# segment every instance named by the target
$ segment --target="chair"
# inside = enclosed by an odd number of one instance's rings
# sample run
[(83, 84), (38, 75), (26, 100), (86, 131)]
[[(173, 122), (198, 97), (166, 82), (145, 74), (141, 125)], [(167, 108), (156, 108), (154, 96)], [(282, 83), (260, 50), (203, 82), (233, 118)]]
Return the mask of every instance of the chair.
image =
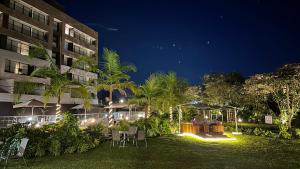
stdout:
[(120, 131), (114, 130), (112, 130), (112, 145), (114, 148), (114, 144), (115, 142), (119, 143), (121, 140), (121, 136), (119, 132)]
[(140, 130), (137, 132), (136, 145), (138, 148), (138, 142), (141, 141), (145, 141), (146, 149), (147, 147), (147, 143), (145, 133), (145, 131)]
[(135, 126), (130, 126), (128, 132), (127, 136), (128, 140), (128, 142), (131, 137), (133, 141), (133, 145), (134, 144), (134, 140), (135, 141), (138, 128)]
[[(14, 150), (10, 148), (7, 153), (5, 158), (5, 156), (2, 156), (3, 154), (1, 153), (1, 160), (3, 159), (4, 161), (4, 158), (6, 162), (5, 163), (4, 169), (6, 168), (8, 161), (8, 160), (10, 157), (13, 158), (23, 158), (23, 160), (26, 166), (27, 166), (27, 163), (24, 157), (24, 154), (29, 140), (28, 138), (24, 138), (20, 140), (22, 141), (19, 143), (17, 153), (14, 155), (13, 156), (11, 151), (12, 151)], [(10, 147), (12, 147), (11, 145)]]

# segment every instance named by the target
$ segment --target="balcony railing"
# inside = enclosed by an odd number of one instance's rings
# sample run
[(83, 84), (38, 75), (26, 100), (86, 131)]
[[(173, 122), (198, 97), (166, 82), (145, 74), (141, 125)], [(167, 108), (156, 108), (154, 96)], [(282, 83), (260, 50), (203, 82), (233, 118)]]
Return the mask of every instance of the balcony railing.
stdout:
[(26, 44), (16, 41), (9, 39), (7, 40), (6, 49), (17, 53), (18, 53), (22, 55), (28, 56), (29, 54), (29, 52), (30, 46)]
[[(31, 50), (35, 47), (33, 47), (27, 44), (23, 43), (19, 41), (11, 40), (13, 39), (8, 39), (7, 41), (6, 48), (7, 50), (18, 53), (22, 55), (26, 56), (30, 55)], [(45, 56), (36, 56), (36, 58), (42, 59), (44, 60), (46, 59)]]
[(47, 41), (47, 37), (46, 33), (40, 31), (36, 29), (30, 27), (26, 25), (25, 25), (13, 20), (10, 20), (9, 25), (8, 23), (8, 28), (11, 30), (21, 33), (25, 35), (30, 36), (37, 39), (44, 41)]
[(68, 34), (70, 36), (74, 38), (80, 40), (78, 41), (83, 41), (83, 42), (88, 44), (91, 45), (95, 46), (96, 45), (96, 41), (88, 38), (82, 34), (79, 33), (73, 30), (70, 30)]
[(45, 24), (49, 24), (49, 20), (48, 17), (36, 11), (33, 11), (31, 8), (27, 7), (20, 3), (15, 1), (11, 1), (10, 4), (10, 8), (29, 17), (31, 17), (33, 19)]

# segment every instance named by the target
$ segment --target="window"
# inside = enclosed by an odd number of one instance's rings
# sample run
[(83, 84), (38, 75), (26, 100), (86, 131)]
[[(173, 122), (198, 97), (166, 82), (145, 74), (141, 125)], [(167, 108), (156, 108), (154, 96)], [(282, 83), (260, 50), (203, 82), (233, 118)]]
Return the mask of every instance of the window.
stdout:
[(28, 56), (29, 54), (29, 45), (24, 44), (20, 43), (19, 42), (19, 46), (18, 46), (20, 50), (20, 54), (23, 55)]
[(53, 38), (52, 47), (57, 48), (58, 46), (58, 36), (53, 36)]
[(65, 34), (69, 35), (69, 28), (67, 27), (65, 27)]
[(13, 73), (22, 75), (26, 75), (30, 74), (28, 72), (28, 67), (29, 65), (13, 61), (7, 60), (5, 60), (5, 72)]
[(59, 23), (55, 21), (54, 20), (53, 26), (53, 30), (54, 32), (58, 32), (59, 30)]
[(17, 21), (10, 18), (9, 21), (9, 29), (25, 34), (44, 41), (47, 41), (47, 37), (44, 35), (46, 35), (45, 32), (39, 30), (34, 28), (29, 27), (31, 26), (25, 25)]
[(10, 39), (7, 39), (7, 50), (8, 50), (19, 53), (19, 54), (28, 56), (29, 54), (29, 45), (26, 44), (19, 41), (14, 40)]

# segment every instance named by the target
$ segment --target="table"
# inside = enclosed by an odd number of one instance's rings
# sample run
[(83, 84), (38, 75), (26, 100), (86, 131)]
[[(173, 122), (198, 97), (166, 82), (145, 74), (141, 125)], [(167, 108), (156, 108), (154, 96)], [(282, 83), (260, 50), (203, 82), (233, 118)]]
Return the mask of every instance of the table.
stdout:
[[(121, 135), (120, 147), (125, 147), (126, 141), (126, 136), (128, 133), (128, 131), (119, 131), (119, 132)], [(122, 143), (122, 144), (121, 145), (121, 143)]]

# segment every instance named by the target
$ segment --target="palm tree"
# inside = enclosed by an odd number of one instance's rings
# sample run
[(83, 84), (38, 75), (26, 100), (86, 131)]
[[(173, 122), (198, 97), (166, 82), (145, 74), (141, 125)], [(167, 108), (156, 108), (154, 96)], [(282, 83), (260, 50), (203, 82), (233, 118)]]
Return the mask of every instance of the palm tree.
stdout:
[[(45, 67), (40, 67), (34, 70), (31, 74), (31, 76), (36, 76), (46, 78), (50, 78), (50, 85), (47, 85), (45, 90), (42, 95), (43, 99), (43, 101), (46, 105), (48, 103), (50, 98), (52, 97), (56, 97), (57, 98), (56, 107), (56, 115), (60, 115), (61, 113), (61, 98), (64, 93), (71, 90), (76, 91), (80, 95), (84, 102), (84, 107), (85, 105), (88, 110), (91, 100), (89, 93), (88, 88), (83, 85), (68, 79), (67, 74), (74, 68), (80, 64), (84, 62), (88, 63), (86, 57), (82, 56), (75, 62), (74, 63), (70, 69), (65, 72), (61, 72), (61, 71), (54, 62), (51, 57), (48, 53), (46, 49), (41, 45), (38, 45), (31, 50), (29, 57), (33, 57), (44, 58), (49, 62), (49, 66)], [(91, 69), (95, 66), (91, 65)]]
[[(130, 89), (134, 88), (134, 83), (129, 81), (130, 77), (127, 73), (131, 71), (136, 72), (136, 68), (135, 66), (131, 64), (127, 64), (125, 65), (121, 64), (119, 56), (116, 51), (111, 50), (107, 48), (104, 48), (104, 52), (103, 57), (104, 61), (102, 65), (100, 66), (99, 75), (99, 81), (97, 86), (97, 90), (99, 91), (101, 90), (105, 90), (109, 91), (109, 104), (111, 105), (113, 101), (112, 99), (113, 95), (113, 91), (118, 91), (122, 94), (126, 94), (125, 89)], [(110, 109), (109, 112), (109, 121), (110, 127), (112, 124), (112, 109)]]
[(134, 92), (136, 96), (136, 97), (130, 100), (130, 102), (140, 103), (148, 105), (147, 106), (147, 111), (146, 118), (148, 118), (151, 114), (151, 109), (152, 103), (154, 98), (158, 97), (161, 93), (160, 82), (160, 74), (153, 74), (149, 76), (149, 77), (145, 82), (144, 84), (137, 88)]
[(172, 72), (169, 72), (169, 73), (163, 76), (162, 85), (163, 94), (161, 99), (163, 106), (166, 105), (169, 107), (170, 121), (174, 120), (173, 119), (173, 109), (176, 104), (180, 104), (180, 103), (184, 102), (185, 96), (184, 98), (184, 94), (187, 88), (187, 82), (183, 80), (177, 78), (177, 77), (176, 73)]

